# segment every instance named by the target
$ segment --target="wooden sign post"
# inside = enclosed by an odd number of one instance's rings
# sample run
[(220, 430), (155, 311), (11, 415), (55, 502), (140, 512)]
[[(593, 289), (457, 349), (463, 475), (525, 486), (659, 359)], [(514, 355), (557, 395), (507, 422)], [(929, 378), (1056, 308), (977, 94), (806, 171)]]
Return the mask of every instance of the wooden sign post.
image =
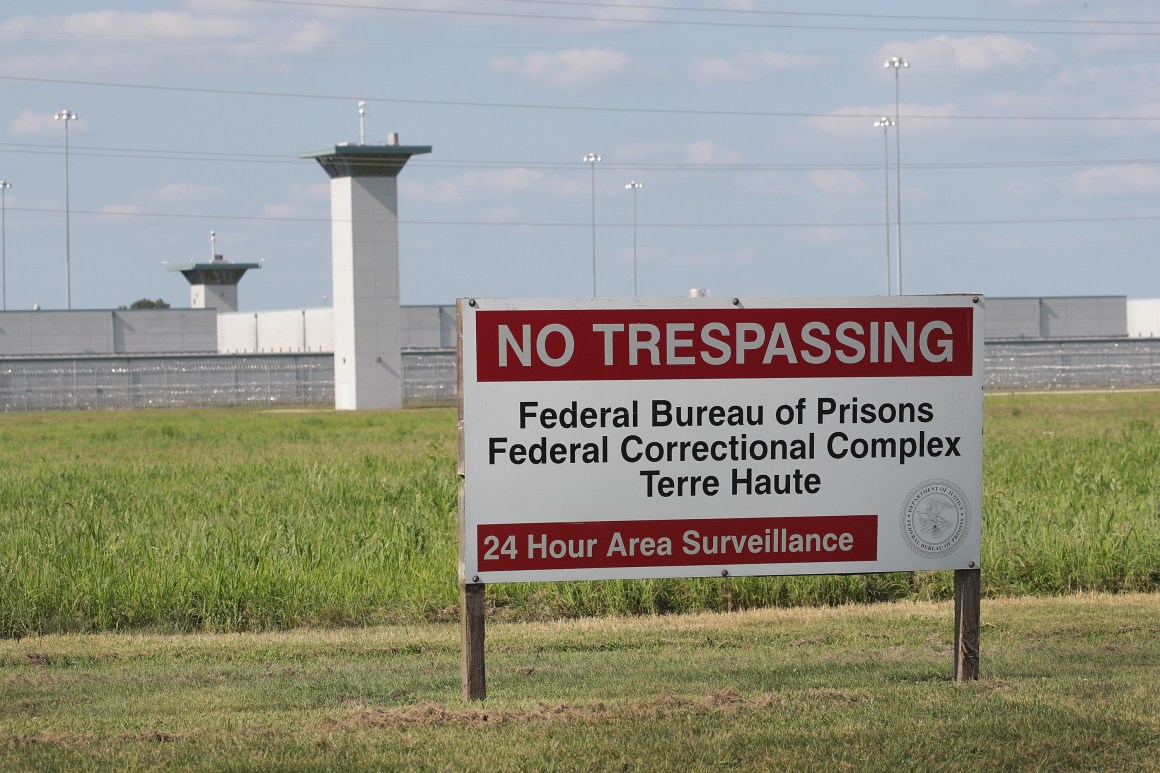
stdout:
[(954, 662), (953, 675), (955, 681), (977, 680), (979, 675), (981, 590), (981, 577), (979, 568), (969, 568), (964, 570), (955, 570), (954, 589), (955, 598), (954, 603)]
[(461, 674), (463, 698), (469, 701), (482, 701), (486, 699), (485, 638), (485, 585), (477, 583), (462, 583), (460, 587), (461, 611)]

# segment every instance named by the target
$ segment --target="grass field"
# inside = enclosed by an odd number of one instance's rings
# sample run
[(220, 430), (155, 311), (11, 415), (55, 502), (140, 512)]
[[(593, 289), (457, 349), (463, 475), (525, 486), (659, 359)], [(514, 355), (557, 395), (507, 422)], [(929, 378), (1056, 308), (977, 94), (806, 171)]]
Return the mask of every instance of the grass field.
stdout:
[(706, 614), (495, 624), (489, 627), (489, 702), (467, 705), (459, 697), (457, 628), (452, 624), (258, 633), (165, 635), (114, 634), (49, 636), (0, 641), (0, 770), (425, 770), (646, 771), (733, 770), (1051, 770), (1155, 771), (1160, 768), (1160, 595), (1120, 594), (986, 600), (982, 606), (982, 680), (960, 685), (951, 682), (952, 604), (923, 602)]
[[(307, 626), (373, 625), (448, 620), (457, 616), (455, 414), (449, 410), (375, 413), (214, 411), (0, 414), (0, 638), (52, 632), (120, 631), (261, 631)], [(1156, 591), (1160, 582), (1160, 393), (991, 396), (987, 399), (983, 563), (984, 593), (989, 596), (1097, 591)], [(727, 610), (894, 599), (945, 599), (951, 596), (951, 572), (868, 576), (571, 583), (496, 586), (488, 590), (493, 619), (531, 620), (592, 615)]]

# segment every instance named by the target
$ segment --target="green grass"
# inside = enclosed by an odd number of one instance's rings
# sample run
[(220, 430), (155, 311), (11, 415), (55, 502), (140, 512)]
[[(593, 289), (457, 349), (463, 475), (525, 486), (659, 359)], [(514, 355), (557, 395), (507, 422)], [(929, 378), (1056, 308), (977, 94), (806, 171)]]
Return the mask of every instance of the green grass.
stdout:
[(985, 523), (983, 564), (987, 569), (987, 587), (991, 593), (1057, 593), (1083, 589), (1120, 590), (1160, 588), (1160, 393), (1023, 396), (994, 396), (987, 399), (984, 492)]
[(469, 705), (460, 699), (458, 629), (452, 624), (235, 634), (152, 635), (114, 634), (49, 636), (0, 641), (0, 770), (615, 770), (1088, 770), (1143, 771), (1160, 769), (1160, 594), (986, 600), (982, 610), (981, 681), (959, 685), (951, 683), (952, 604), (915, 602), (737, 613), (490, 624), (488, 631), (489, 702)]
[[(209, 411), (0, 414), (0, 638), (61, 631), (258, 631), (307, 626), (348, 626), (447, 620), (456, 617), (456, 417), (451, 409), (378, 413)], [(1160, 581), (1160, 393), (991, 396), (987, 399), (983, 563), (984, 592), (990, 596), (1095, 591), (1156, 591)], [(952, 575), (945, 573), (505, 585), (488, 588), (493, 619), (529, 620), (609, 614), (663, 613), (890, 600), (950, 598)]]
[(8, 415), (0, 418), (5, 440), (0, 455), (0, 632), (13, 636), (38, 631), (150, 628), (238, 630), (276, 628), (304, 624), (360, 624), (429, 617), (453, 602), (455, 534), (454, 418), (444, 411), (391, 414), (270, 414), (237, 412)]

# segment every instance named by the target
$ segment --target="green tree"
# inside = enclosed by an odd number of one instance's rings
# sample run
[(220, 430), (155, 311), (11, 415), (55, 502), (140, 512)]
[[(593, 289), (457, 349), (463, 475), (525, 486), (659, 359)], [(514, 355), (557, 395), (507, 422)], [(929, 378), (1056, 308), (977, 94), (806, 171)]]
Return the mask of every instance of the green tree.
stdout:
[(119, 309), (163, 309), (170, 308), (170, 304), (160, 298), (153, 300), (146, 298), (142, 298), (135, 301), (129, 306), (120, 305)]

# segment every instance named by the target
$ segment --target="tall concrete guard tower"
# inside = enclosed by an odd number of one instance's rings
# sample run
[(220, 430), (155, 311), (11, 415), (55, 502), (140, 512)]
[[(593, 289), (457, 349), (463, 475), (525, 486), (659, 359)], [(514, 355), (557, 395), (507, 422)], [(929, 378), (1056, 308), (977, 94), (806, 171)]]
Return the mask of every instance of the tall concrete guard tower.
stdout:
[(386, 145), (340, 144), (328, 149), (299, 154), (304, 158), (315, 158), (331, 179), (332, 270), (334, 321), (335, 407), (339, 410), (402, 408), (401, 333), (397, 177), (411, 156), (431, 152), (431, 146), (401, 146), (395, 133), (390, 134)]

